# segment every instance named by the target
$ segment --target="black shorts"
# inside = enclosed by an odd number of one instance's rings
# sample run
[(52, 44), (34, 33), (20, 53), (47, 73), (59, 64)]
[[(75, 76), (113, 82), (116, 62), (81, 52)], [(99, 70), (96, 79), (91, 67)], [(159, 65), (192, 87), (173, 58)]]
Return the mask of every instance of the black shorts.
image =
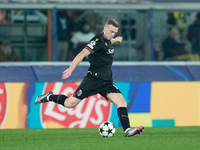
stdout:
[(83, 99), (88, 97), (92, 95), (98, 94), (98, 93), (102, 96), (107, 99), (107, 94), (110, 93), (121, 93), (121, 91), (116, 87), (112, 81), (107, 81), (100, 79), (88, 76), (85, 76), (83, 80), (79, 86), (78, 86), (76, 90), (73, 94), (73, 96), (77, 98), (82, 100)]

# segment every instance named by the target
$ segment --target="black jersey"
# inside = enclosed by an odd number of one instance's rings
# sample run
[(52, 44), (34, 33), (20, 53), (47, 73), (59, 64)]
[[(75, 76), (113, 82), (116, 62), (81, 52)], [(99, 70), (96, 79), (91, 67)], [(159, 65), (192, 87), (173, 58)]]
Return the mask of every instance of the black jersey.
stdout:
[(90, 66), (88, 70), (88, 72), (94, 76), (95, 77), (105, 80), (112, 80), (112, 72), (111, 68), (113, 61), (114, 52), (114, 48), (111, 42), (111, 41), (108, 40), (104, 38), (103, 33), (104, 32), (101, 32), (91, 39), (90, 42), (85, 48), (89, 50), (92, 53), (87, 57), (89, 58)]

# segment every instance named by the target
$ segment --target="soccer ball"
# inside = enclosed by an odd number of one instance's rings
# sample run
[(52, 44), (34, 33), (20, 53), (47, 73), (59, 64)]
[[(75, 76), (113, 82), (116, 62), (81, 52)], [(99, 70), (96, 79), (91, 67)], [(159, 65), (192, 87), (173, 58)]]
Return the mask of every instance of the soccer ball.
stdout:
[(102, 123), (99, 127), (99, 132), (102, 137), (112, 137), (115, 133), (116, 130), (114, 124), (108, 121), (106, 121)]

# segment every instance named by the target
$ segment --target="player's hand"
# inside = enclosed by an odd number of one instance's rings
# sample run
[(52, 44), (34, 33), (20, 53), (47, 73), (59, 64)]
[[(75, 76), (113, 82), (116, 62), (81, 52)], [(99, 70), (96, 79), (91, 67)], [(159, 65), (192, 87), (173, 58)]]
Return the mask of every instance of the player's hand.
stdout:
[(71, 76), (72, 72), (69, 68), (67, 69), (63, 72), (62, 77), (63, 80)]
[(116, 38), (115, 36), (115, 41), (119, 43), (121, 43), (123, 38), (121, 36), (117, 36)]

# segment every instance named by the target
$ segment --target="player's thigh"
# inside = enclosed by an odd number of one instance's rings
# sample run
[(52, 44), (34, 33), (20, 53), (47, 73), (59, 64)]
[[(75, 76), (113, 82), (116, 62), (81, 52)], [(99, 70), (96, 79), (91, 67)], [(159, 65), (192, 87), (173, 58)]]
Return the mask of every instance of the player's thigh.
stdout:
[(103, 87), (102, 80), (95, 78), (89, 77), (85, 77), (81, 83), (74, 92), (73, 95), (75, 97), (81, 100), (95, 94), (99, 93)]
[(66, 100), (65, 101), (64, 103), (65, 107), (69, 108), (73, 108), (81, 102), (81, 100), (75, 97), (72, 96), (70, 97)]
[(126, 101), (121, 93), (109, 93), (107, 96), (108, 100), (115, 104), (117, 107), (117, 108), (122, 107), (127, 107), (127, 105)]

